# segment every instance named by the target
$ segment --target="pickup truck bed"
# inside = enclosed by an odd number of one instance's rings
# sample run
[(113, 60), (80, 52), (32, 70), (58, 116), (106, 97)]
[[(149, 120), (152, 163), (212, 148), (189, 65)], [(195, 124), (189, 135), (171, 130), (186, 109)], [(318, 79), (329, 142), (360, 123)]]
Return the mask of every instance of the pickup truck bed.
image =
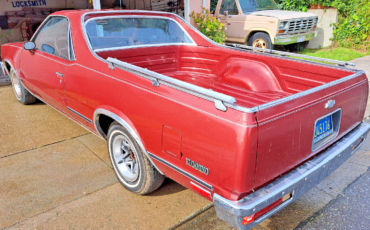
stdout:
[[(247, 121), (246, 124), (254, 126), (249, 121), (256, 119), (258, 131), (257, 161), (255, 165), (254, 189), (258, 188), (297, 167), (323, 150), (323, 146), (334, 142), (361, 123), (366, 105), (368, 92), (367, 78), (362, 71), (342, 67), (283, 57), (251, 51), (213, 46), (208, 47), (192, 46), (169, 46), (165, 50), (157, 47), (151, 48), (140, 48), (129, 51), (123, 50), (97, 52), (102, 59), (113, 59), (139, 67), (149, 73), (153, 72), (185, 82), (235, 98), (235, 105), (242, 111), (250, 111), (243, 115), (235, 115), (234, 119)], [(337, 132), (323, 144), (314, 146), (312, 142), (315, 123), (318, 119), (335, 110), (340, 118)], [(331, 98), (338, 102), (332, 109), (325, 109), (325, 105)]]
[(170, 46), (164, 50), (157, 47), (151, 48), (138, 48), (129, 52), (126, 50), (104, 51), (96, 53), (105, 60), (109, 57), (143, 68), (183, 81), (208, 89), (234, 97), (237, 105), (248, 108), (261, 105), (303, 91), (334, 81), (353, 74), (350, 70), (333, 68), (324, 65), (317, 68), (313, 68), (311, 63), (275, 58), (269, 55), (257, 54), (250, 52), (243, 52), (214, 47)]

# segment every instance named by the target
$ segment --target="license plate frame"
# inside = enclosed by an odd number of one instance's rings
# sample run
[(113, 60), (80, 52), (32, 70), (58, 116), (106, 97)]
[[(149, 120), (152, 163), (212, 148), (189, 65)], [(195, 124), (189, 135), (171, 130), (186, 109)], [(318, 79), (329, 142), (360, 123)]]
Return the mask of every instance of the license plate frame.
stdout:
[(306, 36), (301, 36), (297, 37), (297, 43), (304, 42), (306, 38)]
[[(342, 112), (340, 108), (336, 110), (317, 119), (314, 124), (313, 130), (312, 147), (312, 151), (314, 151), (325, 145), (327, 143), (334, 139), (338, 135), (340, 127)], [(330, 131), (326, 129), (325, 132), (328, 133), (323, 135), (323, 131), (320, 135), (315, 135), (318, 133), (315, 133), (317, 128), (315, 127), (319, 126), (324, 123), (324, 125), (326, 120), (327, 122), (330, 117), (331, 127), (331, 131)]]
[(316, 121), (314, 129), (314, 138), (313, 140), (314, 144), (325, 138), (330, 135), (334, 132), (333, 127), (332, 115), (329, 115)]

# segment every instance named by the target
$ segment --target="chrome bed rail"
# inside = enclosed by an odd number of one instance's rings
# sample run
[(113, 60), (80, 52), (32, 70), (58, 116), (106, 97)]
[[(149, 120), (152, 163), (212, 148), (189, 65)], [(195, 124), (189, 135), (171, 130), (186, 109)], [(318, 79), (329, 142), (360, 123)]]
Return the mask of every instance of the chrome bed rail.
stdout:
[(206, 89), (189, 83), (166, 76), (131, 64), (119, 60), (115, 58), (108, 57), (107, 60), (109, 63), (109, 68), (113, 69), (117, 67), (129, 72), (136, 74), (147, 79), (151, 80), (153, 86), (159, 87), (161, 84), (166, 85), (179, 90), (199, 97), (210, 101), (214, 101), (217, 109), (224, 111), (228, 110), (224, 104), (225, 103), (229, 104), (233, 104), (237, 101), (234, 97), (213, 91), (210, 89)]
[(277, 54), (281, 56), (289, 56), (296, 57), (313, 60), (316, 61), (320, 61), (328, 63), (336, 64), (336, 65), (344, 67), (347, 66), (355, 66), (355, 64), (348, 62), (339, 61), (330, 59), (314, 57), (306, 55), (299, 54), (281, 51), (269, 49), (265, 49), (249, 46), (239, 44), (231, 43), (226, 43), (226, 45), (231, 46), (237, 48), (246, 49), (254, 51), (262, 51), (266, 53), (275, 54)]

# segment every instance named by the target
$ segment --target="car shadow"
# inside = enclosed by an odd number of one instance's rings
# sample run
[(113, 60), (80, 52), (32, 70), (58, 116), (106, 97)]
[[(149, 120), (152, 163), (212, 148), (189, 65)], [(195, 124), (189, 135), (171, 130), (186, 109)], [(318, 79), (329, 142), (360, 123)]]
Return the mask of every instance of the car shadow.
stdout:
[(147, 196), (165, 196), (171, 194), (175, 194), (179, 192), (181, 192), (188, 189), (183, 186), (168, 178), (166, 178), (160, 188)]

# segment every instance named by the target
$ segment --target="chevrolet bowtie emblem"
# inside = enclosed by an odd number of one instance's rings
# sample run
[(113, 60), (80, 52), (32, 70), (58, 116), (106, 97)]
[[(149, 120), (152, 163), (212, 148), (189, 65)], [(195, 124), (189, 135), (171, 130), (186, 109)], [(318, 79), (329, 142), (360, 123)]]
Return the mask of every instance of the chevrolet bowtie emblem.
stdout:
[(335, 100), (330, 100), (325, 104), (325, 108), (329, 109), (333, 107), (335, 104)]

